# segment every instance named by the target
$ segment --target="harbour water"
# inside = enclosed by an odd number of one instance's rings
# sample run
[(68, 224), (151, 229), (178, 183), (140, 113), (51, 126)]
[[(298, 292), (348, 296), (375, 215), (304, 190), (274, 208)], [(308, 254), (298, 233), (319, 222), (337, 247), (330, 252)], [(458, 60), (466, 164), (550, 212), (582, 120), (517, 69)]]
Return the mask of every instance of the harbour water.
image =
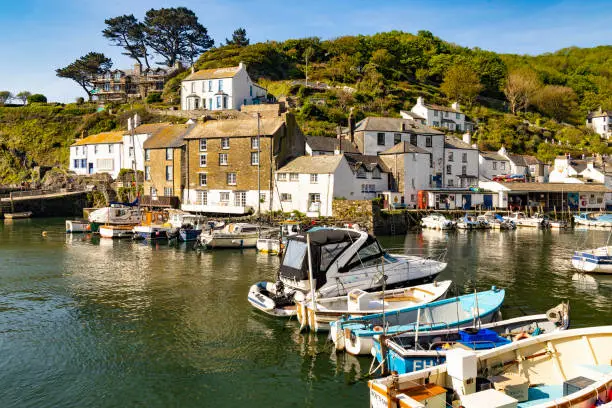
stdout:
[[(87, 235), (66, 235), (61, 219), (28, 219), (0, 225), (0, 407), (232, 407), (242, 405), (253, 407), (359, 407), (368, 406), (367, 373), (371, 361), (334, 353), (325, 335), (300, 334), (296, 320), (276, 320), (253, 311), (245, 299), (249, 286), (256, 281), (274, 279), (279, 259), (247, 250), (193, 251), (190, 245), (147, 244), (140, 242), (103, 240)], [(568, 258), (576, 247), (605, 245), (608, 231), (551, 231), (519, 230), (458, 232), (425, 231), (400, 237), (378, 237), (385, 247), (427, 255), (447, 248), (448, 267), (439, 278), (455, 280), (458, 293), (489, 289), (493, 285), (507, 289), (504, 317), (542, 312), (564, 300), (570, 300), (572, 327), (612, 324), (612, 278), (597, 277), (590, 283), (573, 281)]]

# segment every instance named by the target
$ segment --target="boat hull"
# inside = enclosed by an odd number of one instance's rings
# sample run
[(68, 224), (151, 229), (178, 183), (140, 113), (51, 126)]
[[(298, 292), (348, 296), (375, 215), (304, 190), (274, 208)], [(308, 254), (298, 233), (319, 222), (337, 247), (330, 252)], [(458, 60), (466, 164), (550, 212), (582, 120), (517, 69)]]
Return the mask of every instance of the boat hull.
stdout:
[(66, 233), (82, 233), (89, 232), (90, 230), (90, 226), (89, 222), (85, 221), (71, 220), (66, 220), (65, 223)]
[(581, 272), (601, 274), (612, 274), (612, 255), (609, 255), (608, 249), (604, 247), (592, 250), (584, 251), (576, 251), (572, 257), (571, 262), (573, 267)]
[(32, 216), (32, 212), (31, 211), (27, 211), (25, 212), (9, 213), (5, 213), (4, 216), (5, 219), (20, 219), (29, 218)]
[[(276, 285), (270, 282), (258, 282), (249, 289), (247, 300), (253, 307), (262, 312), (271, 316), (278, 317), (290, 317), (296, 315), (296, 307), (292, 300), (293, 296), (290, 294), (285, 295), (278, 292)], [(279, 296), (284, 297), (282, 303), (276, 300)]]
[(206, 235), (202, 234), (200, 238), (205, 246), (209, 248), (255, 248), (258, 238), (258, 234), (240, 235), (222, 234)]
[(276, 255), (280, 254), (281, 248), (281, 244), (279, 239), (261, 238), (257, 240), (256, 245), (257, 250), (262, 253), (268, 253), (266, 254)]
[(182, 241), (186, 242), (191, 241), (196, 241), (199, 237), (202, 232), (202, 230), (196, 229), (185, 229), (181, 228), (179, 231), (179, 240)]
[(100, 236), (104, 238), (111, 238), (115, 239), (130, 238), (133, 236), (133, 226), (101, 226), (99, 229)]

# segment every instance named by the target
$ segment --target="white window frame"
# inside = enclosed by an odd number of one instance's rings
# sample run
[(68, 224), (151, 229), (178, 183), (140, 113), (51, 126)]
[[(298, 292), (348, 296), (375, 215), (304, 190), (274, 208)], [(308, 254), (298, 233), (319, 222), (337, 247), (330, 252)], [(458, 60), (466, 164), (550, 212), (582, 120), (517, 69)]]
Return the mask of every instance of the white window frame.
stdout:
[(287, 173), (277, 173), (277, 181), (287, 181)]
[(292, 195), (289, 193), (281, 193), (280, 198), (281, 202), (291, 202), (292, 200)]
[(317, 184), (318, 182), (318, 174), (314, 173), (315, 174), (310, 174), (310, 184)]
[(150, 161), (150, 153), (151, 153), (150, 149), (145, 149), (144, 154), (145, 152), (145, 161)]
[(168, 165), (164, 167), (166, 172), (165, 177), (166, 177), (166, 181), (173, 181), (173, 165)]
[(299, 173), (289, 173), (289, 181), (292, 182), (298, 182), (299, 180)]
[(230, 172), (226, 174), (226, 181), (228, 185), (236, 186), (235, 185), (237, 184), (237, 174), (234, 172)]
[(199, 186), (207, 186), (207, 173), (199, 173), (198, 176), (198, 180)]
[(144, 174), (146, 182), (151, 180), (151, 167), (149, 166), (145, 166), (145, 174)]
[(207, 139), (200, 139), (199, 144), (199, 151), (203, 152), (207, 151)]
[(230, 147), (230, 138), (228, 137), (223, 137), (225, 138), (221, 138), (221, 148), (224, 149), (229, 149)]
[(199, 167), (206, 167), (207, 165), (207, 154), (205, 153), (199, 155)]
[(218, 200), (222, 203), (229, 203), (230, 196), (230, 192), (223, 192), (223, 191), (219, 193), (220, 200)]
[(166, 148), (165, 153), (166, 161), (173, 161), (173, 149), (171, 148)]
[(257, 137), (251, 137), (251, 149), (255, 150), (259, 149), (259, 138)]
[(164, 187), (164, 196), (172, 196), (174, 195), (173, 188), (171, 187)]
[(197, 190), (196, 193), (196, 202), (200, 205), (204, 205), (204, 206), (208, 205), (208, 191), (206, 190)]
[[(222, 166), (228, 166), (228, 154), (226, 153), (220, 153), (219, 156), (219, 165)], [(221, 159), (223, 158), (224, 160)]]

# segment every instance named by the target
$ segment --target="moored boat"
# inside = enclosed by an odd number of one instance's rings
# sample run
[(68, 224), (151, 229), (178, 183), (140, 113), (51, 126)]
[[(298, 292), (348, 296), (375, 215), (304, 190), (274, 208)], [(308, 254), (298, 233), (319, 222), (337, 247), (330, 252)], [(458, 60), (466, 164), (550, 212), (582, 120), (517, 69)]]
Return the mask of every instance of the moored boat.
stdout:
[(199, 239), (202, 244), (209, 248), (252, 248), (256, 247), (257, 240), (259, 236), (260, 227), (256, 224), (242, 223), (230, 223), (220, 230), (213, 230), (203, 231), (200, 235)]
[(572, 257), (571, 262), (573, 267), (582, 272), (591, 273), (612, 274), (612, 246), (605, 246), (603, 247), (591, 249), (575, 251)]
[(346, 315), (353, 317), (386, 312), (390, 312), (408, 307), (429, 303), (444, 298), (453, 281), (448, 280), (386, 291), (366, 292), (360, 289), (354, 289), (344, 296), (318, 299), (314, 303), (309, 299), (296, 302), (298, 320), (302, 329), (308, 328), (312, 331), (328, 331), (330, 323)]
[(605, 228), (612, 228), (612, 220), (609, 216), (605, 215), (596, 216), (595, 214), (589, 212), (585, 212), (573, 216), (575, 225), (590, 227)]
[(516, 226), (513, 221), (506, 219), (499, 215), (491, 211), (489, 211), (478, 217), (478, 219), (483, 219), (488, 222), (489, 226), (494, 229), (509, 230), (516, 229)]
[(557, 407), (593, 407), (610, 402), (612, 393), (612, 326), (595, 327), (558, 331), (531, 337), (496, 348), (478, 353), (472, 350), (458, 349), (447, 351), (445, 364), (401, 375), (396, 374), (383, 378), (369, 381), (371, 407), (400, 408), (443, 407), (447, 406), (484, 407), (552, 408)]
[(485, 225), (487, 225), (485, 228), (484, 224), (475, 219), (467, 214), (466, 215), (458, 220), (456, 224), (457, 229), (468, 230), (487, 228), (488, 228), (488, 223)]
[(128, 204), (124, 203), (111, 203), (110, 206), (98, 209), (91, 212), (88, 217), (89, 222), (93, 223), (111, 225), (135, 225), (140, 223), (143, 218), (143, 211), (138, 206), (138, 199), (132, 203)]
[(101, 237), (106, 238), (131, 238), (133, 235), (133, 225), (103, 225), (99, 227), (99, 233)]
[(153, 225), (138, 225), (133, 228), (133, 235), (134, 239), (142, 239), (151, 241), (156, 240), (165, 240), (170, 238), (172, 232), (172, 228), (168, 226), (151, 224)]
[(513, 222), (517, 227), (545, 228), (550, 228), (550, 222), (547, 216), (537, 213), (532, 216), (528, 216), (522, 212), (516, 212), (511, 215), (505, 218), (506, 219)]
[(444, 230), (448, 230), (453, 229), (457, 226), (455, 222), (447, 219), (444, 215), (440, 214), (432, 214), (421, 219), (421, 225), (426, 228)]
[(345, 350), (351, 354), (358, 355), (369, 354), (373, 345), (373, 336), (384, 332), (389, 335), (416, 330), (417, 326), (421, 330), (426, 331), (452, 327), (470, 327), (477, 321), (488, 323), (499, 319), (499, 311), (504, 299), (505, 291), (494, 287), (490, 290), (447, 299), (394, 311), (359, 317), (344, 317), (330, 324), (330, 334), (337, 350)]
[(31, 211), (24, 211), (24, 212), (4, 213), (4, 218), (7, 219), (20, 219), (29, 218), (33, 215)]
[(90, 224), (88, 221), (82, 220), (66, 220), (65, 223), (66, 233), (79, 233), (90, 232)]
[(257, 239), (256, 247), (259, 252), (274, 255), (280, 255), (285, 242), (288, 236), (295, 235), (302, 231), (301, 225), (298, 221), (288, 220), (281, 223), (278, 230), (271, 229)]

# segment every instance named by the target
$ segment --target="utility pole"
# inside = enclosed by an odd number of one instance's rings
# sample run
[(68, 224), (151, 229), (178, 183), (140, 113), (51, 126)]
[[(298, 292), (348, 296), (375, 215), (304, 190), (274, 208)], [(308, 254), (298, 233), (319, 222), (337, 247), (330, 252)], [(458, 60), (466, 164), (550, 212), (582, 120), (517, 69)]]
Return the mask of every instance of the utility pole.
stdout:
[(261, 151), (260, 146), (260, 112), (257, 112), (257, 148), (258, 170), (258, 217), (261, 218), (261, 159), (260, 155)]

